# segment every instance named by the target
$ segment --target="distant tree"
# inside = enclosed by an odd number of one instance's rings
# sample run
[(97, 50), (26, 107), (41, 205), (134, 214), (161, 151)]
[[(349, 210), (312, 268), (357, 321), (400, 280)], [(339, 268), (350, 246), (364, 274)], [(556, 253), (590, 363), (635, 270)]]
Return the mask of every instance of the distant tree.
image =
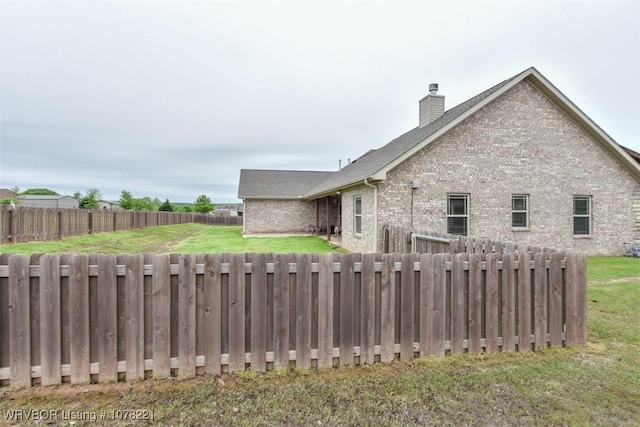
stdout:
[(122, 190), (119, 202), (121, 208), (126, 210), (130, 210), (134, 209), (135, 205), (135, 201), (133, 197), (132, 193), (126, 190)]
[(159, 206), (158, 210), (160, 211), (173, 212), (174, 210), (174, 206), (170, 203), (168, 199), (166, 199), (166, 201)]
[(193, 211), (193, 207), (190, 205), (182, 205), (184, 206), (180, 206), (178, 210), (181, 212), (190, 213), (194, 212)]
[(215, 207), (214, 203), (205, 195), (200, 195), (196, 200), (193, 207), (194, 211), (200, 213), (207, 213), (213, 211)]
[(32, 188), (26, 190), (19, 194), (24, 195), (58, 195), (60, 194), (52, 190), (45, 188)]
[(102, 197), (102, 193), (98, 189), (94, 188), (91, 188), (86, 191), (84, 196), (78, 191), (74, 192), (74, 196), (79, 202), (79, 208), (84, 209), (99, 209), (99, 201)]

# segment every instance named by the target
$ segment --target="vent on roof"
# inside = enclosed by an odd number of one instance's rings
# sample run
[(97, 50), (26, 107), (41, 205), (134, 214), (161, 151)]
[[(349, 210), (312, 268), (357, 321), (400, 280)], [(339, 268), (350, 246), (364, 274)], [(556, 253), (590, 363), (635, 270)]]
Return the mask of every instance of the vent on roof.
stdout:
[(434, 121), (444, 113), (444, 96), (440, 95), (437, 95), (438, 87), (438, 83), (431, 83), (429, 86), (429, 94), (419, 101), (419, 127), (423, 127)]

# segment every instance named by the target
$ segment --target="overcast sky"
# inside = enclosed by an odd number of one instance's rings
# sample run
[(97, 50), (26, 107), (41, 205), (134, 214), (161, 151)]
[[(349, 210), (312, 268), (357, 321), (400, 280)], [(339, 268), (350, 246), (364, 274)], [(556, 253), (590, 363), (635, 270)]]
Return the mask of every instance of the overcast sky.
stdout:
[(0, 188), (48, 187), (64, 195), (97, 187), (107, 200), (117, 200), (124, 188), (137, 197), (150, 196), (177, 202), (192, 202), (202, 193), (216, 202), (236, 202), (239, 169), (337, 170), (340, 161), (347, 162), (417, 126), (418, 100), (427, 94), (429, 83), (437, 82), (448, 109), (533, 65), (619, 144), (640, 152), (640, 1), (566, 2), (293, 2), (127, 1), (1, 1)]

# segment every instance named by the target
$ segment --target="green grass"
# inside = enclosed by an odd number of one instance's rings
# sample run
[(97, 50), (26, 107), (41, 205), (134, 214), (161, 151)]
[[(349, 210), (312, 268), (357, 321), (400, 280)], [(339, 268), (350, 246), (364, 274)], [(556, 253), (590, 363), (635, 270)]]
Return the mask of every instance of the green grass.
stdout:
[[(261, 374), (249, 371), (218, 377), (205, 376), (187, 380), (149, 380), (140, 382), (75, 386), (38, 387), (28, 391), (14, 391), (9, 388), (0, 389), (0, 410), (21, 409), (84, 411), (99, 413), (114, 410), (148, 409), (153, 411), (156, 424), (182, 426), (211, 425), (484, 425), (508, 426), (513, 425), (595, 425), (640, 426), (640, 265), (637, 259), (612, 257), (588, 258), (588, 344), (583, 347), (551, 349), (535, 353), (510, 353), (467, 355), (442, 358), (430, 357), (407, 362), (324, 370), (283, 370)], [(131, 425), (108, 418), (96, 423), (80, 422), (75, 425)]]
[(55, 254), (69, 253), (86, 254), (100, 253), (109, 254), (134, 253), (244, 253), (316, 253), (347, 252), (343, 249), (335, 246), (322, 239), (309, 236), (261, 238), (254, 237), (244, 238), (242, 234), (242, 227), (234, 226), (215, 226), (199, 224), (181, 224), (179, 225), (165, 226), (66, 238), (58, 241), (21, 243), (10, 245), (0, 245), (0, 253), (36, 254), (40, 253)]
[(640, 278), (640, 258), (605, 256), (589, 257), (588, 272), (588, 281), (595, 282), (620, 279), (629, 277), (636, 278)]

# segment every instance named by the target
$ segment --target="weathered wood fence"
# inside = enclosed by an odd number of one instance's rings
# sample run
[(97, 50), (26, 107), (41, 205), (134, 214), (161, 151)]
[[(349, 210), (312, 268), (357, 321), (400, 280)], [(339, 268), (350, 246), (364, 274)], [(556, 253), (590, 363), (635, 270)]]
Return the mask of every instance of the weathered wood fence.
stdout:
[(305, 368), (363, 364), (428, 355), (539, 350), (549, 346), (584, 345), (586, 338), (586, 261), (584, 255), (540, 252), (500, 254), (297, 254), (251, 254), (38, 256), (0, 255), (0, 382), (17, 387), (45, 384), (97, 382), (229, 372), (250, 368), (260, 371), (290, 367)]
[(242, 225), (242, 217), (229, 217), (177, 212), (73, 209), (63, 209), (1, 206), (0, 211), (0, 244), (61, 239), (65, 237), (149, 227), (187, 223), (197, 223), (227, 225)]
[(425, 231), (418, 231), (398, 226), (387, 226), (383, 227), (383, 248), (385, 253), (469, 253), (482, 253), (486, 254), (490, 253), (537, 252), (555, 252), (554, 249), (545, 248), (507, 242), (494, 239), (455, 235)]

